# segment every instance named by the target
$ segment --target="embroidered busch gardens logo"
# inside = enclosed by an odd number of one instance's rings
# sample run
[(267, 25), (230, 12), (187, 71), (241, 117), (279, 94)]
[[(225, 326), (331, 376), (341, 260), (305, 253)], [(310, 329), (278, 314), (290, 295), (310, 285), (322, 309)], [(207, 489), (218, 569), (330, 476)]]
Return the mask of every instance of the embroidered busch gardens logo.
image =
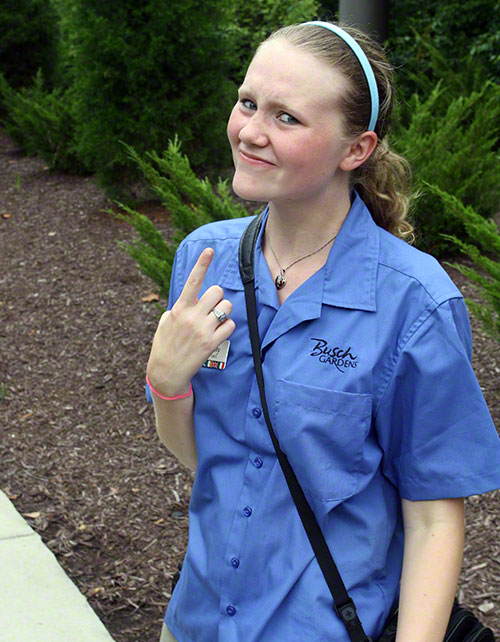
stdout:
[(329, 347), (326, 340), (317, 338), (311, 338), (311, 341), (315, 342), (314, 348), (310, 354), (313, 357), (318, 357), (319, 361), (323, 363), (327, 363), (335, 366), (340, 372), (344, 373), (347, 368), (356, 368), (358, 364), (358, 356), (354, 356), (351, 352), (351, 346), (345, 349), (337, 346), (335, 347)]

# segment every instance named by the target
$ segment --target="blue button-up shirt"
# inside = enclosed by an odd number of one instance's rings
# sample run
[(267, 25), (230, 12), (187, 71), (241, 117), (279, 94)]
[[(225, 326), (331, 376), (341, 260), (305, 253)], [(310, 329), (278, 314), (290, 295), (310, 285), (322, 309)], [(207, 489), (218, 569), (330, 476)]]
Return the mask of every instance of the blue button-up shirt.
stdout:
[[(323, 267), (279, 305), (276, 289), (258, 240), (255, 259), (257, 308), (267, 398), (275, 432), (309, 500), (368, 635), (377, 636), (397, 595), (403, 555), (403, 533), (400, 499), (427, 500), (481, 493), (500, 486), (500, 443), (470, 364), (471, 340), (467, 313), (460, 293), (437, 262), (376, 226), (362, 200), (357, 196)], [(238, 268), (238, 243), (249, 218), (209, 224), (189, 235), (178, 248), (173, 270), (169, 306), (177, 299), (192, 267), (204, 247), (214, 247), (215, 254), (202, 289), (218, 283), (232, 303), (235, 326), (225, 370), (202, 368), (192, 381), (195, 396), (194, 417), (198, 464), (190, 505), (189, 545), (180, 579), (167, 610), (166, 623), (179, 642), (348, 642), (346, 631), (332, 608), (332, 601), (285, 482), (265, 424), (252, 361), (243, 290)]]

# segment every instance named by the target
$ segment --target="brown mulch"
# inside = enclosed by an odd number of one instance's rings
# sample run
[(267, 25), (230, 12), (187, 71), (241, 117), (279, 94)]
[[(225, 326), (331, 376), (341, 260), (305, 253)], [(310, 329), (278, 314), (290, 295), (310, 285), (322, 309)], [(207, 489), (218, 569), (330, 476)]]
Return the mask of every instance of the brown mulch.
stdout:
[[(135, 238), (133, 229), (104, 212), (110, 205), (92, 179), (48, 172), (41, 160), (23, 157), (4, 133), (0, 133), (0, 487), (44, 540), (93, 607), (117, 642), (156, 642), (170, 591), (171, 578), (187, 544), (188, 504), (192, 475), (157, 442), (151, 407), (145, 403), (143, 381), (149, 346), (159, 315), (157, 307), (141, 299), (156, 289), (115, 241)], [(500, 635), (500, 491), (467, 500), (467, 539), (460, 595)], [(500, 351), (497, 343), (484, 335), (473, 318), (475, 355), (473, 363), (496, 424), (500, 428)], [(449, 273), (468, 296), (474, 295), (471, 286), (454, 270)], [(158, 227), (168, 236), (168, 218), (155, 216)]]

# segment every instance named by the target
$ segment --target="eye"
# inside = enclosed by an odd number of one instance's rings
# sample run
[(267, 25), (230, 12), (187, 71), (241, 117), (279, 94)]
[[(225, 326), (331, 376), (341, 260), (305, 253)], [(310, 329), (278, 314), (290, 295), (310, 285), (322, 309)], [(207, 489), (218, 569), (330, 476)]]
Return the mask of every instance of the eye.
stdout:
[(287, 124), (291, 124), (291, 125), (299, 123), (299, 122), (296, 118), (285, 112), (282, 112), (278, 117), (281, 121)]
[(246, 109), (251, 110), (253, 111), (257, 109), (257, 105), (251, 100), (249, 99), (243, 98), (240, 100), (240, 104)]

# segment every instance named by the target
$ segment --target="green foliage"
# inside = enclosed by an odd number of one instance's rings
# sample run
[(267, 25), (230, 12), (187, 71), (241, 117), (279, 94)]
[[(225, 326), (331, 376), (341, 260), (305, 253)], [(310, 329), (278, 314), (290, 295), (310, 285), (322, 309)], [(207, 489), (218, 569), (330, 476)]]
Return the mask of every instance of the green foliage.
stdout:
[(56, 48), (57, 53), (54, 74), (54, 79), (56, 86), (64, 88), (70, 87), (73, 83), (75, 79), (77, 53), (79, 48), (79, 35), (78, 31), (74, 29), (76, 6), (74, 2), (66, 0), (50, 0), (58, 19), (58, 36)]
[(0, 23), (1, 27), (0, 50), (0, 73), (4, 75), (10, 85), (16, 88), (29, 84), (40, 67), (43, 71), (45, 77), (50, 79), (54, 67), (56, 52), (57, 28), (57, 16), (50, 2), (46, 0), (3, 0), (0, 4)]
[(447, 240), (455, 245), (458, 249), (469, 257), (480, 271), (473, 268), (459, 264), (450, 264), (467, 277), (481, 294), (484, 301), (482, 305), (468, 299), (467, 303), (470, 310), (482, 323), (484, 330), (500, 342), (500, 232), (494, 220), (486, 220), (471, 207), (467, 207), (456, 197), (445, 192), (434, 185), (428, 185), (428, 190), (440, 199), (448, 215), (459, 219), (467, 231), (468, 241), (463, 241), (454, 236), (444, 235)]
[(74, 121), (71, 112), (71, 101), (68, 92), (56, 90), (49, 92), (44, 89), (41, 71), (36, 76), (32, 86), (15, 91), (7, 82), (4, 77), (0, 74), (0, 101), (4, 107), (7, 114), (4, 123), (8, 133), (16, 142), (23, 151), (29, 155), (40, 155), (51, 169), (79, 172), (82, 168), (73, 148)]
[(464, 2), (457, 0), (428, 0), (424, 3), (419, 0), (399, 0), (391, 3), (389, 29), (390, 37), (388, 42), (391, 60), (397, 68), (403, 70), (399, 75), (404, 88), (404, 96), (409, 97), (418, 87), (415, 81), (416, 77), (426, 77), (430, 83), (434, 83), (441, 77), (430, 50), (426, 43), (430, 43), (444, 58), (448, 67), (459, 73), (467, 62), (484, 68), (486, 76), (495, 81), (500, 81), (500, 5), (497, 0), (471, 0)]
[(234, 75), (236, 82), (241, 82), (251, 58), (257, 47), (271, 32), (284, 25), (293, 24), (315, 19), (320, 9), (318, 0), (298, 0), (293, 3), (285, 3), (280, 0), (255, 0), (251, 2), (242, 2), (238, 0), (233, 0), (231, 11), (231, 18), (228, 28), (228, 32), (235, 44), (234, 59)]
[(500, 199), (500, 167), (496, 150), (500, 134), (500, 86), (488, 81), (480, 90), (456, 97), (447, 85), (438, 84), (427, 98), (421, 98), (419, 94), (414, 94), (406, 108), (406, 113), (395, 130), (393, 141), (396, 150), (411, 162), (417, 189), (421, 188), (422, 196), (417, 200), (414, 215), (419, 247), (436, 255), (440, 254), (449, 246), (441, 234), (445, 230), (452, 235), (464, 237), (463, 221), (442, 208), (440, 200), (435, 193), (424, 188), (426, 182), (438, 185), (444, 191), (453, 194), (467, 206), (473, 206), (482, 217), (490, 217), (496, 213)]
[(186, 156), (181, 153), (179, 140), (170, 141), (166, 150), (161, 156), (154, 152), (142, 156), (129, 146), (126, 147), (127, 152), (139, 169), (156, 195), (169, 212), (174, 231), (172, 239), (167, 242), (148, 217), (121, 203), (121, 217), (133, 225), (142, 240), (131, 244), (119, 243), (136, 262), (140, 270), (155, 282), (160, 287), (160, 296), (167, 296), (173, 260), (178, 243), (190, 232), (202, 225), (212, 221), (247, 216), (248, 214), (244, 207), (233, 202), (227, 182), (220, 179), (215, 189), (206, 178), (202, 180), (195, 175)]
[(72, 78), (76, 130), (77, 152), (87, 168), (97, 174), (101, 184), (108, 186), (129, 181), (134, 173), (124, 148), (119, 141), (124, 141), (140, 151), (165, 149), (168, 140), (177, 133), (184, 141), (194, 164), (210, 163), (216, 166), (230, 162), (225, 131), (225, 122), (235, 95), (234, 85), (227, 80), (231, 66), (225, 26), (229, 0), (207, 3), (188, 0), (122, 0), (118, 3), (98, 0), (68, 0), (59, 3), (66, 37), (64, 48), (70, 58), (71, 72), (65, 75)]
[(411, 97), (404, 99), (404, 93), (409, 83), (422, 98), (426, 98), (433, 92), (439, 83), (444, 90), (439, 99), (434, 102), (434, 114), (443, 115), (453, 99), (470, 93), (474, 91), (480, 91), (488, 81), (488, 76), (483, 66), (475, 60), (469, 57), (463, 63), (458, 71), (454, 69), (453, 62), (446, 53), (438, 50), (430, 39), (415, 32), (414, 37), (422, 51), (426, 53), (428, 65), (430, 71), (424, 75), (421, 71), (414, 71), (411, 66), (407, 69), (401, 69), (397, 75), (396, 88), (400, 96), (400, 116), (407, 121), (412, 113)]

